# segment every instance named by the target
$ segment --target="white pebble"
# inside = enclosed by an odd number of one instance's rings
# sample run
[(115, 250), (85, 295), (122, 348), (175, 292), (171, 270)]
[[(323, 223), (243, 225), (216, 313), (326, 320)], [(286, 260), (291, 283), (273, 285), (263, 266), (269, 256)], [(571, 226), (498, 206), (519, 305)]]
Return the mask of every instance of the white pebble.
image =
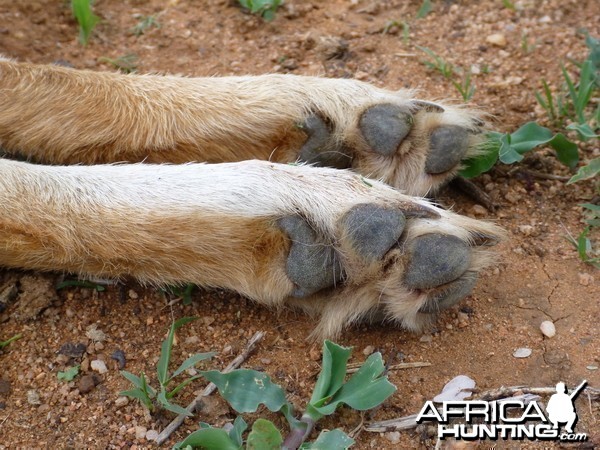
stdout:
[(92, 360), (90, 364), (91, 369), (101, 374), (108, 372), (108, 370), (106, 365), (104, 361), (100, 360)]
[(370, 345), (363, 349), (363, 353), (365, 356), (369, 356), (370, 355), (374, 352), (375, 348), (374, 346)]
[(398, 443), (400, 440), (400, 434), (397, 430), (396, 432), (391, 432), (385, 433), (385, 438), (393, 444), (394, 444)]
[(159, 434), (156, 430), (148, 430), (145, 436), (146, 440), (151, 441), (155, 441), (157, 438)]
[(513, 356), (516, 358), (525, 358), (529, 357), (532, 353), (532, 350), (528, 348), (518, 348), (518, 349), (514, 351)]
[(556, 333), (556, 329), (554, 323), (550, 321), (543, 321), (540, 325), (540, 329), (543, 335), (549, 338), (550, 338), (554, 337)]
[(486, 41), (488, 43), (492, 45), (500, 47), (504, 47), (507, 45), (507, 41), (505, 36), (503, 34), (497, 33), (498, 34), (494, 34), (487, 36)]
[(142, 426), (136, 426), (135, 429), (135, 434), (137, 439), (144, 439), (146, 435), (147, 431), (147, 428)]
[(125, 406), (129, 403), (129, 401), (128, 397), (123, 396), (119, 396), (115, 401), (115, 406), (118, 408)]
[(598, 370), (598, 366), (594, 365), (590, 365), (586, 366), (586, 370), (587, 369), (591, 371)]

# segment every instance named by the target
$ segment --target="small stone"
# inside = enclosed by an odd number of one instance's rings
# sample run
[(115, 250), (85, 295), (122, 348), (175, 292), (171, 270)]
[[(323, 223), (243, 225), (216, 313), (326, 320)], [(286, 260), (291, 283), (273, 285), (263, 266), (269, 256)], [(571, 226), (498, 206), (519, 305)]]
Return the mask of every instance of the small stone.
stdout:
[(261, 358), (260, 360), (262, 364), (266, 365), (270, 365), (272, 362), (272, 360), (268, 358)]
[(550, 321), (543, 321), (540, 325), (540, 329), (543, 335), (549, 338), (550, 338), (554, 337), (556, 333), (556, 329), (554, 323)]
[(86, 351), (86, 345), (83, 343), (66, 343), (61, 346), (58, 352), (61, 356), (62, 355), (73, 358), (81, 358)]
[(93, 324), (89, 326), (88, 326), (86, 330), (86, 336), (91, 340), (95, 342), (100, 342), (105, 341), (107, 337), (105, 333), (97, 328), (97, 324)]
[(91, 369), (101, 374), (108, 372), (107, 366), (106, 365), (104, 361), (100, 360), (93, 360), (90, 365)]
[(428, 343), (432, 342), (433, 338), (431, 335), (423, 335), (419, 340), (419, 341), (424, 343)]
[(146, 440), (151, 441), (155, 441), (157, 438), (159, 434), (156, 430), (148, 430), (145, 436)]
[(139, 296), (135, 290), (131, 289), (128, 291), (128, 294), (129, 298), (134, 300), (139, 298)]
[(471, 209), (472, 214), (476, 217), (484, 217), (488, 215), (486, 208), (478, 204), (475, 204)]
[(534, 230), (534, 227), (530, 225), (520, 225), (518, 228), (520, 233), (526, 236), (531, 236)]
[(587, 368), (585, 369), (592, 371), (598, 370), (599, 367), (596, 365), (589, 365), (585, 367)]
[(369, 345), (363, 349), (363, 353), (365, 356), (369, 356), (370, 355), (375, 351), (375, 347), (371, 345)]
[(393, 444), (397, 444), (400, 440), (400, 432), (396, 431), (397, 432), (391, 432), (385, 433), (385, 438)]
[(507, 43), (506, 37), (502, 34), (500, 33), (496, 33), (486, 37), (486, 41), (487, 43), (501, 48), (506, 47)]
[(189, 344), (193, 345), (198, 344), (200, 343), (200, 339), (198, 336), (194, 335), (186, 338), (184, 342), (185, 344)]
[(11, 382), (5, 379), (0, 379), (0, 396), (6, 396), (6, 397), (10, 394), (11, 390)]
[(587, 286), (594, 283), (594, 277), (588, 273), (580, 273), (578, 274), (579, 278), (579, 283), (584, 286)]
[(80, 379), (77, 385), (78, 389), (81, 394), (86, 394), (92, 391), (95, 387), (97, 383), (95, 381), (94, 377), (91, 375), (85, 375), (80, 378)]
[(105, 347), (103, 346), (105, 345), (100, 342), (96, 342), (94, 345), (94, 347), (96, 352), (101, 352)]
[(513, 356), (516, 358), (525, 358), (529, 357), (532, 353), (532, 350), (528, 348), (519, 348), (514, 351)]
[(120, 396), (114, 402), (116, 407), (119, 408), (126, 406), (129, 402), (129, 398), (124, 396)]
[(41, 403), (39, 393), (35, 390), (28, 390), (27, 393), (27, 402), (32, 405), (40, 405)]
[(142, 426), (136, 426), (135, 429), (135, 435), (137, 439), (144, 439), (146, 435), (147, 431), (147, 428)]

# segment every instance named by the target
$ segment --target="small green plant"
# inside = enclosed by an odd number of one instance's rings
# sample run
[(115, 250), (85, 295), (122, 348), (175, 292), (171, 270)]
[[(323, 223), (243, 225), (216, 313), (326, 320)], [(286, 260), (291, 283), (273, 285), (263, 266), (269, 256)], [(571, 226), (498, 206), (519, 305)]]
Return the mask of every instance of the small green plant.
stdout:
[(160, 29), (161, 26), (154, 14), (149, 16), (142, 16), (137, 24), (131, 30), (134, 35), (138, 37), (142, 35), (151, 28)]
[(92, 0), (71, 0), (71, 6), (72, 12), (79, 25), (79, 41), (83, 46), (87, 45), (91, 34), (94, 28), (100, 20), (100, 18), (94, 14), (91, 8)]
[(196, 285), (192, 283), (189, 283), (184, 286), (168, 286), (162, 289), (161, 290), (164, 295), (173, 296), (182, 300), (183, 305), (188, 305), (192, 304), (192, 295)]
[[(593, 244), (589, 236), (593, 227), (596, 228), (600, 227), (600, 205), (589, 203), (580, 204), (586, 211), (587, 218), (586, 219), (587, 225), (583, 231), (575, 238), (570, 235), (566, 238), (576, 247), (580, 260), (600, 269), (600, 252), (593, 248)], [(567, 185), (587, 179), (596, 179), (600, 173), (600, 157), (591, 160), (588, 164), (580, 168), (576, 174), (567, 182)], [(600, 181), (596, 187), (597, 194), (600, 194)]]
[(509, 0), (502, 0), (502, 3), (505, 8), (514, 11), (516, 11), (516, 8), (513, 2)]
[(59, 381), (63, 381), (68, 382), (72, 381), (79, 373), (80, 366), (76, 364), (76, 366), (70, 368), (64, 371), (65, 372), (60, 371), (57, 373), (57, 377)]
[(470, 101), (475, 93), (475, 86), (471, 82), (471, 75), (472, 75), (470, 70), (465, 70), (462, 80), (458, 81), (454, 80), (451, 80), (452, 83), (459, 92), (465, 102)]
[(476, 87), (472, 83), (472, 74), (470, 69), (464, 69), (460, 67), (456, 67), (430, 49), (425, 47), (417, 46), (417, 48), (429, 56), (430, 59), (422, 61), (427, 67), (438, 72), (446, 79), (450, 81), (460, 94), (464, 101), (468, 101), (471, 100), (475, 92)]
[(530, 43), (528, 35), (524, 32), (521, 36), (521, 51), (525, 54), (530, 54), (537, 47), (536, 43)]
[(395, 27), (402, 29), (402, 39), (404, 44), (407, 45), (409, 41), (410, 37), (410, 29), (409, 24), (405, 21), (400, 22), (395, 20), (391, 20), (387, 22), (382, 31), (382, 34), (390, 33), (390, 30)]
[(429, 68), (433, 70), (438, 71), (445, 79), (450, 79), (454, 76), (455, 70), (454, 66), (438, 55), (433, 51), (428, 48), (420, 46), (415, 46), (422, 51), (430, 57), (430, 60), (422, 60), (423, 64)]
[(275, 14), (278, 7), (283, 4), (283, 0), (238, 0), (240, 5), (244, 8), (249, 10), (251, 13), (260, 15), (263, 19), (267, 21), (271, 21), (275, 18)]
[(427, 16), (433, 9), (433, 8), (432, 4), (430, 0), (424, 0), (421, 5), (418, 11), (417, 12), (416, 17), (417, 19), (421, 19)]
[(137, 399), (151, 411), (155, 411), (155, 402), (160, 407), (178, 414), (190, 415), (185, 408), (171, 402), (171, 399), (185, 387), (195, 380), (201, 377), (201, 375), (192, 376), (177, 384), (174, 388), (169, 390), (168, 387), (175, 378), (201, 361), (211, 358), (215, 353), (212, 352), (195, 354), (184, 361), (173, 373), (169, 373), (169, 369), (175, 332), (184, 325), (198, 319), (193, 317), (186, 317), (178, 320), (173, 323), (170, 328), (166, 339), (162, 342), (160, 357), (157, 366), (157, 377), (160, 387), (160, 393), (148, 384), (145, 373), (142, 372), (139, 377), (122, 369), (121, 374), (134, 385), (133, 389), (121, 392), (120, 395), (126, 396)]
[(463, 177), (472, 178), (488, 171), (499, 161), (505, 164), (511, 164), (521, 161), (526, 153), (537, 147), (547, 145), (554, 149), (557, 157), (560, 161), (570, 167), (574, 167), (579, 159), (577, 145), (569, 140), (561, 133), (554, 134), (552, 131), (533, 122), (529, 122), (512, 133), (488, 132), (487, 138), (482, 155), (465, 161), (465, 167), (460, 173)]
[(0, 341), (0, 350), (6, 347), (13, 342), (22, 338), (22, 334), (18, 334), (4, 341)]
[[(311, 397), (300, 419), (296, 419), (292, 406), (286, 398), (284, 389), (271, 381), (268, 375), (253, 370), (239, 369), (226, 374), (215, 371), (202, 372), (203, 376), (216, 385), (222, 397), (239, 413), (254, 413), (262, 404), (272, 411), (281, 413), (287, 420), (290, 430), (285, 439), (272, 422), (264, 419), (256, 419), (246, 440), (246, 449), (346, 449), (355, 442), (341, 430), (324, 431), (320, 433), (316, 441), (308, 444), (304, 443), (310, 434), (316, 422), (326, 416), (333, 414), (340, 406), (345, 404), (354, 409), (362, 411), (376, 407), (385, 401), (396, 389), (383, 374), (385, 370), (380, 352), (372, 354), (358, 370), (346, 381), (347, 363), (353, 349), (339, 346), (329, 341), (324, 342), (322, 368)], [(247, 428), (247, 423), (239, 416), (230, 431), (211, 427), (206, 424), (200, 424), (201, 428), (188, 436), (185, 440), (175, 445), (174, 449), (189, 449), (200, 448), (208, 450), (241, 449), (244, 443), (242, 436)]]
[(138, 56), (132, 53), (131, 54), (127, 54), (114, 59), (106, 57), (102, 57), (98, 58), (98, 61), (110, 64), (118, 70), (124, 73), (132, 73), (137, 70), (137, 66)]

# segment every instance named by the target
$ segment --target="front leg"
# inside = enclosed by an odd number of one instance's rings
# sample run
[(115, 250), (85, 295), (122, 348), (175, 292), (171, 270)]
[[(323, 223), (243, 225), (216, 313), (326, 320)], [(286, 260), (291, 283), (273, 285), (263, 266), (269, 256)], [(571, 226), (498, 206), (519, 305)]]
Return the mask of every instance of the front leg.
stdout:
[(413, 99), (411, 91), (387, 91), (356, 80), (276, 75), (245, 77), (187, 78), (170, 76), (136, 75), (82, 71), (60, 67), (0, 61), (0, 145), (8, 152), (19, 152), (36, 161), (57, 164), (127, 162), (175, 163), (192, 162), (228, 162), (257, 159), (285, 162), (303, 161), (314, 165), (352, 169), (371, 178), (379, 179), (412, 195), (425, 195), (456, 175), (462, 161), (479, 151), (482, 124), (473, 113), (463, 109)]
[(495, 242), (502, 234), (495, 226), (438, 209), (423, 200), (408, 197), (387, 186), (345, 171), (253, 161), (211, 165), (128, 165), (51, 167), (0, 159), (0, 265), (37, 270), (60, 270), (104, 277), (134, 276), (144, 283), (165, 284), (191, 282), (204, 286), (229, 288), (268, 306), (296, 306), (321, 316), (315, 335), (332, 337), (353, 322), (367, 316), (378, 315), (415, 330), (430, 322), (437, 312), (457, 302), (472, 290), (478, 271), (488, 263), (487, 252), (480, 246)]

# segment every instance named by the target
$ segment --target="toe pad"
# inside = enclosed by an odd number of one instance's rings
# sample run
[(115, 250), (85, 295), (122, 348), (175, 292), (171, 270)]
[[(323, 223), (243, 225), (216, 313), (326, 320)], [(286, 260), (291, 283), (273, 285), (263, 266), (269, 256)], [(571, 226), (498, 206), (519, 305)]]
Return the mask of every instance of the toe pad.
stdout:
[(438, 174), (446, 172), (457, 166), (467, 151), (469, 146), (469, 132), (464, 128), (457, 126), (441, 126), (433, 131), (430, 138), (430, 150), (426, 160), (425, 171), (430, 174)]
[(380, 104), (372, 107), (366, 110), (362, 115), (359, 126), (365, 139), (373, 151), (385, 156), (392, 156), (409, 133), (413, 123), (413, 118), (411, 113), (397, 105), (389, 104)]

